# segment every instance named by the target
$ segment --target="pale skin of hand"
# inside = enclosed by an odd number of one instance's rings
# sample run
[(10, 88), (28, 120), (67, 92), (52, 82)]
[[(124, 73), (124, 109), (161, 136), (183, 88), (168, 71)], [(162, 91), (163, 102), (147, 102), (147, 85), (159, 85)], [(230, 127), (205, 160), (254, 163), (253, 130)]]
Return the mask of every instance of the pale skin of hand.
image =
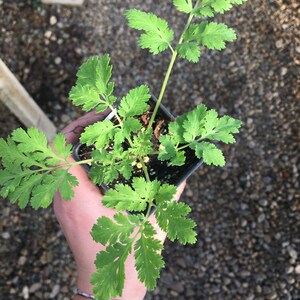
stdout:
[[(82, 167), (77, 165), (70, 168), (69, 172), (78, 179), (79, 185), (74, 188), (74, 197), (69, 201), (63, 201), (58, 193), (55, 195), (53, 204), (55, 214), (65, 236), (76, 261), (77, 271), (77, 286), (80, 290), (93, 295), (90, 277), (96, 270), (94, 263), (96, 256), (101, 250), (105, 250), (105, 247), (93, 240), (90, 234), (93, 225), (97, 223), (97, 219), (103, 216), (111, 218), (118, 212), (115, 209), (107, 208), (102, 204), (102, 195), (97, 187), (90, 180), (86, 172)], [(131, 300), (142, 300), (146, 293), (146, 288), (144, 284), (139, 281), (134, 264), (133, 253), (128, 256), (125, 265), (125, 283), (122, 297), (114, 299)], [(62, 131), (65, 135), (68, 143), (76, 144), (84, 127), (104, 119), (108, 113), (107, 111), (100, 114), (90, 113), (70, 124)], [(166, 237), (166, 235), (159, 227), (153, 214), (149, 220), (157, 231), (157, 238), (163, 243)], [(184, 188), (185, 182), (179, 186), (175, 199), (178, 200)], [(74, 300), (85, 299), (77, 295), (73, 297)], [(74, 159), (69, 158), (70, 162)]]

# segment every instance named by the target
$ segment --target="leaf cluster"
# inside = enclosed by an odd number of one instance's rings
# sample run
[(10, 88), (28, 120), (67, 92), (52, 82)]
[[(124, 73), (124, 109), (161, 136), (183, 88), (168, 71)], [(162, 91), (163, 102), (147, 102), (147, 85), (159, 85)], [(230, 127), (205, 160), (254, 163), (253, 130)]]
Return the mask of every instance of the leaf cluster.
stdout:
[(214, 17), (216, 13), (220, 13), (222, 14), (229, 10), (236, 4), (236, 5), (240, 5), (247, 1), (248, 0), (204, 0), (199, 3), (201, 4), (194, 8), (194, 14), (198, 17)]
[[(150, 53), (157, 54), (164, 51), (169, 48), (172, 52), (176, 51), (180, 57), (194, 63), (198, 62), (201, 54), (201, 47), (206, 47), (212, 50), (223, 50), (226, 46), (225, 42), (231, 42), (237, 38), (234, 30), (228, 27), (223, 23), (210, 22), (206, 21), (198, 23), (189, 24), (179, 42), (175, 47), (176, 50), (173, 50), (172, 43), (174, 36), (174, 32), (170, 29), (167, 21), (151, 13), (147, 13), (136, 9), (129, 9), (125, 15), (128, 21), (129, 26), (135, 29), (144, 31), (139, 40), (139, 44), (142, 49), (149, 49)], [(192, 17), (212, 17), (217, 13), (223, 13), (231, 9), (234, 4), (242, 4), (247, 0), (205, 0), (201, 1), (183, 0), (173, 0), (174, 6), (180, 11), (188, 14)]]
[(110, 64), (110, 58), (108, 54), (104, 54), (100, 59), (97, 55), (90, 58), (84, 63), (81, 66), (77, 74), (77, 78), (76, 85), (70, 90), (69, 97), (72, 101), (74, 105), (78, 106), (82, 106), (82, 110), (86, 111), (90, 111), (95, 108), (96, 112), (101, 112), (105, 110), (109, 107), (113, 105), (116, 99), (112, 94), (114, 90), (114, 83), (110, 82), (111, 77), (112, 73), (112, 67)]
[[(93, 226), (91, 234), (94, 240), (106, 247), (106, 251), (101, 251), (97, 256), (96, 262), (97, 270), (91, 279), (94, 286), (94, 292), (97, 298), (107, 300), (111, 297), (121, 296), (124, 285), (125, 277), (125, 262), (128, 255), (133, 254), (135, 261), (135, 265), (140, 281), (144, 283), (148, 289), (154, 289), (156, 285), (156, 281), (164, 264), (160, 251), (164, 248), (160, 241), (155, 238), (157, 232), (148, 220), (149, 214), (153, 206), (157, 207), (155, 214), (157, 218), (159, 226), (164, 230), (172, 241), (177, 240), (183, 244), (196, 242), (195, 222), (188, 218), (187, 215), (191, 210), (186, 204), (175, 202), (174, 197), (176, 190), (175, 186), (167, 184), (163, 184), (156, 180), (147, 182), (144, 178), (138, 177), (133, 178), (132, 186), (120, 184), (116, 185), (115, 188), (107, 191), (103, 198), (103, 203), (106, 207), (113, 208), (120, 212), (116, 213), (113, 220), (106, 217), (102, 217), (98, 219), (97, 224)], [(137, 214), (123, 214), (125, 210), (139, 213)], [(140, 212), (147, 210), (146, 215)]]
[(9, 198), (12, 204), (16, 202), (23, 209), (29, 202), (34, 209), (41, 207), (44, 208), (50, 205), (56, 192), (59, 191), (63, 199), (67, 200), (71, 199), (74, 193), (72, 187), (78, 185), (77, 179), (73, 176), (65, 169), (59, 166), (59, 164), (67, 164), (67, 159), (71, 154), (71, 145), (66, 145), (66, 141), (63, 134), (58, 134), (53, 141), (52, 148), (48, 145), (45, 135), (36, 128), (30, 128), (26, 131), (20, 128), (15, 130), (7, 140), (0, 139), (0, 156), (3, 168), (0, 171), (0, 187), (1, 185), (0, 195), (5, 198)]
[(204, 104), (201, 104), (191, 111), (179, 117), (176, 121), (169, 124), (169, 131), (167, 135), (161, 137), (160, 140), (161, 144), (158, 158), (161, 160), (168, 160), (170, 165), (182, 166), (185, 162), (185, 156), (184, 149), (188, 147), (194, 150), (196, 155), (199, 159), (202, 158), (205, 163), (210, 165), (223, 166), (225, 165), (225, 159), (222, 151), (211, 141), (222, 142), (227, 144), (236, 142), (233, 134), (238, 133), (241, 123), (239, 120), (232, 118), (228, 116), (218, 117), (218, 113), (214, 110), (208, 110)]

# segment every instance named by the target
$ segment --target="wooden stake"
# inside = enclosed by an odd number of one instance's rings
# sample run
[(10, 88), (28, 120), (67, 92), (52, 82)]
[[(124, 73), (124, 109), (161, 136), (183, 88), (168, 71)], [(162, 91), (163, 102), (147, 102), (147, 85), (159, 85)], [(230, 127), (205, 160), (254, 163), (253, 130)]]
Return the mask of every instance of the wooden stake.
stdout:
[(85, 0), (42, 0), (42, 3), (47, 4), (55, 4), (72, 5), (82, 5), (84, 1)]
[(0, 99), (19, 119), (26, 127), (31, 127), (33, 126), (38, 128), (45, 133), (45, 134), (50, 142), (56, 134), (56, 128), (52, 122), (48, 118), (16, 78), (13, 74), (7, 67), (0, 58)]

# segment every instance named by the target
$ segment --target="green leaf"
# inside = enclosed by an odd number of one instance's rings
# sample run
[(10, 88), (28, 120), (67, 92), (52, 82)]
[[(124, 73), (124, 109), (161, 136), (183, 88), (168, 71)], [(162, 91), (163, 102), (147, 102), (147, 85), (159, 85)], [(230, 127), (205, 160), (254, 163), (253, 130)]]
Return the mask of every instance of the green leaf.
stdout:
[[(65, 141), (60, 135), (54, 139), (57, 139), (55, 143), (56, 147), (58, 147), (58, 151), (56, 151), (61, 153), (63, 157), (60, 157), (59, 153), (55, 153), (52, 148), (48, 145), (47, 140), (45, 134), (38, 129), (32, 127), (27, 130), (27, 133), (24, 129), (20, 128), (17, 129), (12, 132), (12, 140), (17, 143), (17, 147), (19, 151), (29, 157), (29, 160), (32, 165), (42, 165), (34, 163), (33, 160), (37, 162), (44, 163), (48, 165), (56, 164), (65, 160), (65, 157), (70, 155), (71, 146), (66, 146)], [(11, 143), (8, 147), (15, 148)], [(64, 144), (58, 145), (60, 141)], [(22, 159), (25, 159), (24, 155)], [(26, 165), (26, 162), (23, 163)]]
[(232, 4), (231, 2), (233, 1), (229, 0), (215, 0), (214, 3), (211, 4), (211, 6), (215, 11), (216, 12), (223, 14), (226, 11), (230, 10), (232, 8)]
[(169, 133), (169, 134), (174, 142), (174, 144), (180, 144), (185, 142), (183, 135), (184, 135), (184, 130), (185, 132), (183, 125), (186, 119), (186, 114), (184, 114), (177, 118), (175, 122), (170, 122), (168, 127)]
[(52, 143), (53, 143), (53, 146), (56, 153), (64, 159), (67, 159), (72, 153), (72, 145), (70, 144), (66, 145), (66, 139), (64, 135), (65, 134), (60, 133), (56, 135)]
[(147, 199), (143, 198), (129, 186), (121, 184), (117, 184), (114, 190), (112, 189), (108, 190), (106, 194), (104, 196), (102, 200), (103, 204), (107, 207), (111, 208), (115, 208), (119, 211), (125, 210), (132, 211), (142, 211), (146, 208), (147, 204)]
[(152, 97), (149, 93), (149, 88), (145, 85), (141, 85), (141, 86), (131, 90), (126, 96), (127, 97), (122, 98), (118, 111), (120, 115), (126, 118), (140, 115), (144, 113), (148, 108), (149, 106), (146, 102)]
[(186, 142), (190, 142), (194, 140), (195, 138), (203, 133), (203, 125), (204, 121), (203, 121), (207, 113), (207, 107), (203, 104), (199, 104), (196, 108), (189, 112), (185, 115), (185, 120), (183, 123), (183, 127), (185, 130), (183, 136)]
[(14, 164), (21, 166), (27, 166), (27, 167), (40, 165), (40, 162), (39, 162), (35, 159), (29, 155), (22, 152), (18, 149), (17, 144), (13, 141), (11, 137), (9, 137), (6, 142), (4, 139), (0, 138), (0, 157), (2, 161), (3, 166), (9, 168), (7, 169), (11, 168), (11, 165)]
[(121, 296), (124, 287), (125, 275), (125, 262), (127, 258), (129, 253), (131, 253), (133, 240), (127, 239), (124, 244), (118, 243), (108, 246), (105, 251), (102, 251), (97, 255), (95, 263), (98, 270), (92, 275), (91, 280), (92, 285), (93, 284), (94, 288), (93, 290), (96, 298), (103, 300), (110, 300), (111, 297)]
[(140, 281), (145, 283), (146, 287), (150, 290), (153, 290), (156, 286), (156, 281), (160, 274), (160, 269), (164, 266), (164, 262), (159, 252), (164, 248), (160, 241), (154, 238), (156, 232), (151, 224), (148, 221), (144, 224), (140, 239), (136, 243), (134, 247), (135, 253), (134, 252), (135, 262), (135, 266), (138, 272), (138, 277)]
[(176, 195), (177, 190), (176, 186), (168, 184), (162, 184), (159, 188), (159, 189), (156, 195), (155, 196), (156, 203), (159, 204), (169, 201), (174, 199), (175, 193)]
[(27, 180), (28, 178), (33, 173), (29, 170), (30, 171), (23, 171), (21, 167), (21, 166), (16, 163), (14, 164), (10, 164), (9, 168), (2, 169), (2, 171), (0, 168), (0, 186), (2, 186), (2, 188), (0, 191), (0, 195), (4, 198), (8, 197), (8, 195), (14, 191), (19, 185), (21, 181), (25, 176)]
[(115, 144), (117, 144), (119, 145), (123, 143), (125, 139), (129, 139), (133, 133), (135, 133), (142, 129), (143, 126), (142, 125), (139, 120), (132, 117), (130, 117), (123, 120), (123, 124), (122, 128), (117, 128), (116, 131), (114, 139)]
[(139, 132), (137, 136), (134, 136), (131, 147), (129, 148), (129, 152), (137, 156), (142, 157), (152, 153), (153, 151), (153, 145), (151, 141), (152, 135), (152, 130), (150, 129), (148, 130), (147, 130)]
[(213, 131), (213, 130), (216, 126), (218, 122), (218, 113), (214, 110), (210, 110), (206, 113), (205, 118), (205, 120), (204, 127), (206, 131), (206, 133), (209, 133)]
[(121, 145), (114, 145), (114, 148), (109, 151), (110, 152), (96, 150), (92, 152), (92, 156), (95, 160), (90, 171), (89, 175), (93, 182), (100, 185), (104, 183), (109, 184), (118, 178), (122, 174), (125, 179), (129, 180), (132, 174), (133, 170), (132, 166), (133, 158), (129, 155), (128, 151), (124, 151)]
[(30, 203), (35, 210), (41, 207), (44, 208), (48, 207), (52, 202), (52, 200), (56, 192), (59, 191), (63, 200), (70, 200), (74, 196), (74, 192), (72, 187), (78, 186), (77, 178), (67, 172), (67, 170), (60, 169), (56, 171), (49, 174), (44, 174), (41, 184), (35, 186), (32, 191), (32, 195)]
[(176, 156), (176, 152), (177, 150), (174, 144), (174, 142), (171, 136), (167, 135), (162, 135), (159, 140), (160, 142), (158, 159), (162, 161), (170, 160)]
[(199, 62), (201, 52), (198, 43), (194, 42), (185, 42), (178, 45), (177, 44), (176, 50), (177, 50), (180, 57), (189, 61), (195, 63)]
[(86, 111), (90, 111), (96, 107), (102, 111), (104, 111), (108, 106), (106, 101), (101, 99), (98, 92), (94, 87), (88, 85), (84, 85), (78, 84), (72, 88), (69, 95), (69, 96), (72, 101), (74, 105), (78, 106), (83, 105), (82, 110)]
[(152, 13), (147, 13), (140, 11), (136, 9), (131, 9), (126, 11), (125, 15), (128, 21), (129, 26), (135, 29), (139, 30), (143, 30), (146, 32), (140, 37), (139, 44), (142, 49), (149, 49), (152, 54), (157, 54), (167, 49), (172, 41), (174, 37), (174, 32), (170, 29), (169, 29), (167, 21), (163, 20)]
[(104, 216), (98, 219), (97, 224), (94, 225), (92, 229), (91, 234), (93, 238), (96, 242), (100, 243), (105, 246), (107, 243), (114, 244), (118, 241), (122, 242), (127, 240), (133, 232), (133, 231), (140, 223), (140, 216), (132, 215), (125, 215), (121, 213), (114, 215), (114, 221), (109, 218)]
[(184, 244), (188, 243), (193, 244), (196, 242), (196, 233), (194, 229), (196, 223), (192, 220), (186, 217), (191, 210), (189, 206), (183, 203), (178, 203), (174, 201), (165, 202), (156, 209), (155, 214), (157, 221), (159, 225), (167, 234), (168, 238), (173, 242), (176, 238), (180, 243)]
[(40, 161), (47, 160), (49, 164), (54, 164), (63, 160), (56, 155), (48, 144), (45, 134), (36, 128), (32, 127), (27, 130), (27, 133), (24, 129), (20, 128), (17, 129), (12, 132), (12, 138), (17, 144), (19, 151), (24, 153), (33, 154), (34, 152), (34, 158)]
[(132, 161), (133, 163), (133, 158), (132, 158), (128, 156), (128, 152), (124, 152), (123, 157), (123, 159), (119, 162), (120, 164), (118, 169), (119, 173), (123, 175), (126, 180), (128, 180), (130, 179), (133, 172)]
[(81, 66), (77, 74), (77, 78), (78, 78), (76, 83), (83, 86), (87, 85), (92, 87), (100, 94), (109, 96), (112, 92), (113, 88), (112, 84), (108, 84), (111, 77), (112, 71), (112, 67), (110, 64), (110, 58), (108, 54), (104, 54), (100, 59), (97, 55), (90, 58), (84, 63)]
[(53, 139), (53, 149), (48, 145), (47, 140), (44, 134), (36, 128), (30, 128), (26, 131), (20, 128), (12, 132), (12, 137), (7, 138), (7, 142), (0, 138), (0, 157), (2, 157), (2, 162), (3, 168), (0, 172), (0, 184), (1, 188), (0, 193), (2, 197), (8, 197), (12, 203), (17, 202), (22, 209), (30, 202), (34, 208), (42, 207), (46, 207), (50, 205), (55, 192), (60, 191), (63, 199), (68, 200), (73, 196), (73, 191), (72, 187), (78, 185), (77, 179), (66, 171), (62, 165), (61, 170), (57, 164), (63, 162), (68, 165), (66, 160), (71, 154), (71, 145), (66, 145), (66, 139), (64, 135), (60, 133)]
[(73, 104), (78, 106), (83, 105), (82, 109), (85, 111), (89, 111), (96, 108), (96, 112), (101, 112), (105, 110), (109, 105), (111, 106), (116, 100), (115, 96), (111, 96), (114, 89), (114, 84), (109, 81), (111, 77), (112, 71), (112, 67), (110, 64), (110, 58), (108, 54), (104, 54), (100, 59), (97, 55), (90, 58), (84, 63), (81, 66), (77, 74), (77, 78), (76, 85), (71, 90), (69, 96), (73, 103)]
[(211, 128), (211, 133), (206, 135), (206, 139), (221, 141), (227, 144), (230, 143), (234, 143), (235, 141), (235, 137), (234, 139), (233, 133), (238, 133), (241, 125), (241, 121), (235, 119), (228, 116), (223, 116), (222, 118), (218, 119), (218, 120), (215, 125), (215, 127)]
[(94, 164), (93, 164), (91, 168), (89, 174), (88, 172), (89, 177), (92, 181), (95, 184), (102, 185), (104, 182), (104, 168), (101, 166)]
[(110, 140), (113, 138), (115, 132), (114, 130), (115, 126), (112, 122), (108, 120), (104, 120), (96, 123), (85, 128), (85, 130), (82, 134), (80, 138), (81, 143), (85, 143), (89, 146), (95, 144), (96, 148), (100, 149), (108, 145)]
[(118, 165), (114, 164), (114, 160), (112, 158), (110, 162), (111, 163), (104, 163), (101, 165), (97, 165), (93, 164), (93, 165), (90, 172), (89, 171), (89, 176), (93, 182), (95, 184), (102, 185), (100, 184), (105, 184), (107, 185), (111, 183), (119, 177), (119, 172)]
[(201, 44), (205, 46), (209, 49), (216, 50), (221, 50), (226, 48), (226, 46), (225, 42), (231, 42), (235, 40), (236, 39), (236, 35), (234, 30), (230, 28), (228, 28), (226, 24), (221, 23), (209, 22), (211, 23), (205, 22), (203, 22), (199, 24), (198, 28), (198, 32), (196, 32), (197, 36), (195, 36), (196, 40)]
[(179, 151), (177, 150), (175, 157), (173, 157), (170, 161), (168, 165), (173, 166), (180, 166), (184, 165), (186, 159), (185, 152), (183, 151)]
[(219, 166), (224, 166), (225, 164), (225, 159), (221, 150), (217, 148), (214, 144), (206, 142), (199, 142), (201, 143), (197, 143), (192, 147), (194, 147), (196, 156), (200, 159), (202, 157), (204, 162), (209, 165), (214, 164), (212, 165)]
[(233, 4), (242, 4), (247, 1), (245, 0), (203, 0), (198, 7), (194, 9), (194, 14), (199, 17), (204, 17), (208, 16), (209, 17), (213, 17), (215, 13), (219, 13), (223, 14), (224, 12), (229, 10), (232, 8)]
[(147, 199), (147, 201), (150, 201), (154, 199), (155, 198), (160, 186), (160, 185), (159, 181), (155, 180), (146, 182), (145, 178), (141, 177), (134, 177), (133, 180), (132, 185), (134, 189), (142, 198)]
[(173, 0), (173, 3), (179, 11), (186, 13), (191, 13), (193, 10), (192, 0)]
[(9, 194), (9, 198), (12, 204), (13, 203), (18, 202), (19, 207), (21, 208), (25, 208), (29, 202), (30, 200), (31, 194), (34, 188), (39, 185), (42, 181), (45, 175), (43, 174), (32, 174), (31, 176), (27, 176), (22, 178), (22, 181), (18, 184), (20, 185), (16, 186), (12, 193)]
[(133, 178), (132, 187), (128, 185), (118, 184), (115, 187), (115, 189), (111, 189), (107, 191), (102, 200), (103, 204), (107, 207), (116, 209), (119, 211), (125, 210), (132, 211), (142, 211), (146, 209), (147, 203), (153, 200), (158, 190), (159, 186), (157, 181), (150, 182), (146, 182), (144, 178), (137, 178)]

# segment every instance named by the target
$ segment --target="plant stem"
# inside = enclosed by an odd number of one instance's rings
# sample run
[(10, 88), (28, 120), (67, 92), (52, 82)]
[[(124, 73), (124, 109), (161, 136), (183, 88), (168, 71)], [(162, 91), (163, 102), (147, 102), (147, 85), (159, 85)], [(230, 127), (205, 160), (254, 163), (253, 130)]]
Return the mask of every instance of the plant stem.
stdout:
[(146, 178), (147, 182), (150, 182), (150, 179), (148, 171), (146, 166), (143, 160), (139, 158), (140, 162), (142, 165), (143, 170)]
[(91, 163), (95, 160), (93, 159), (87, 159), (85, 160), (80, 161), (69, 163), (68, 162), (68, 166), (72, 167), (72, 166)]
[[(192, 142), (190, 143), (189, 143), (178, 148), (177, 147), (175, 148), (179, 151), (184, 149), (188, 147), (191, 147), (189, 146), (193, 143)], [(194, 140), (193, 142), (197, 142), (203, 141), (206, 137), (208, 135), (204, 135), (206, 136), (203, 136), (199, 138)]]
[(115, 109), (112, 105), (109, 105), (109, 107), (114, 114), (114, 115), (117, 119), (121, 127), (123, 127), (123, 123), (121, 119)]
[[(152, 125), (157, 114), (158, 109), (162, 101), (172, 70), (176, 59), (178, 54), (176, 47), (171, 58), (171, 60), (167, 71), (165, 76), (161, 90), (159, 96), (158, 100), (156, 104), (152, 115), (148, 126), (148, 130)], [(184, 35), (186, 31), (189, 27), (193, 18), (193, 13), (191, 13), (186, 24), (182, 34), (179, 40), (178, 45), (182, 43)], [(196, 8), (200, 1), (198, 0), (195, 6)]]

